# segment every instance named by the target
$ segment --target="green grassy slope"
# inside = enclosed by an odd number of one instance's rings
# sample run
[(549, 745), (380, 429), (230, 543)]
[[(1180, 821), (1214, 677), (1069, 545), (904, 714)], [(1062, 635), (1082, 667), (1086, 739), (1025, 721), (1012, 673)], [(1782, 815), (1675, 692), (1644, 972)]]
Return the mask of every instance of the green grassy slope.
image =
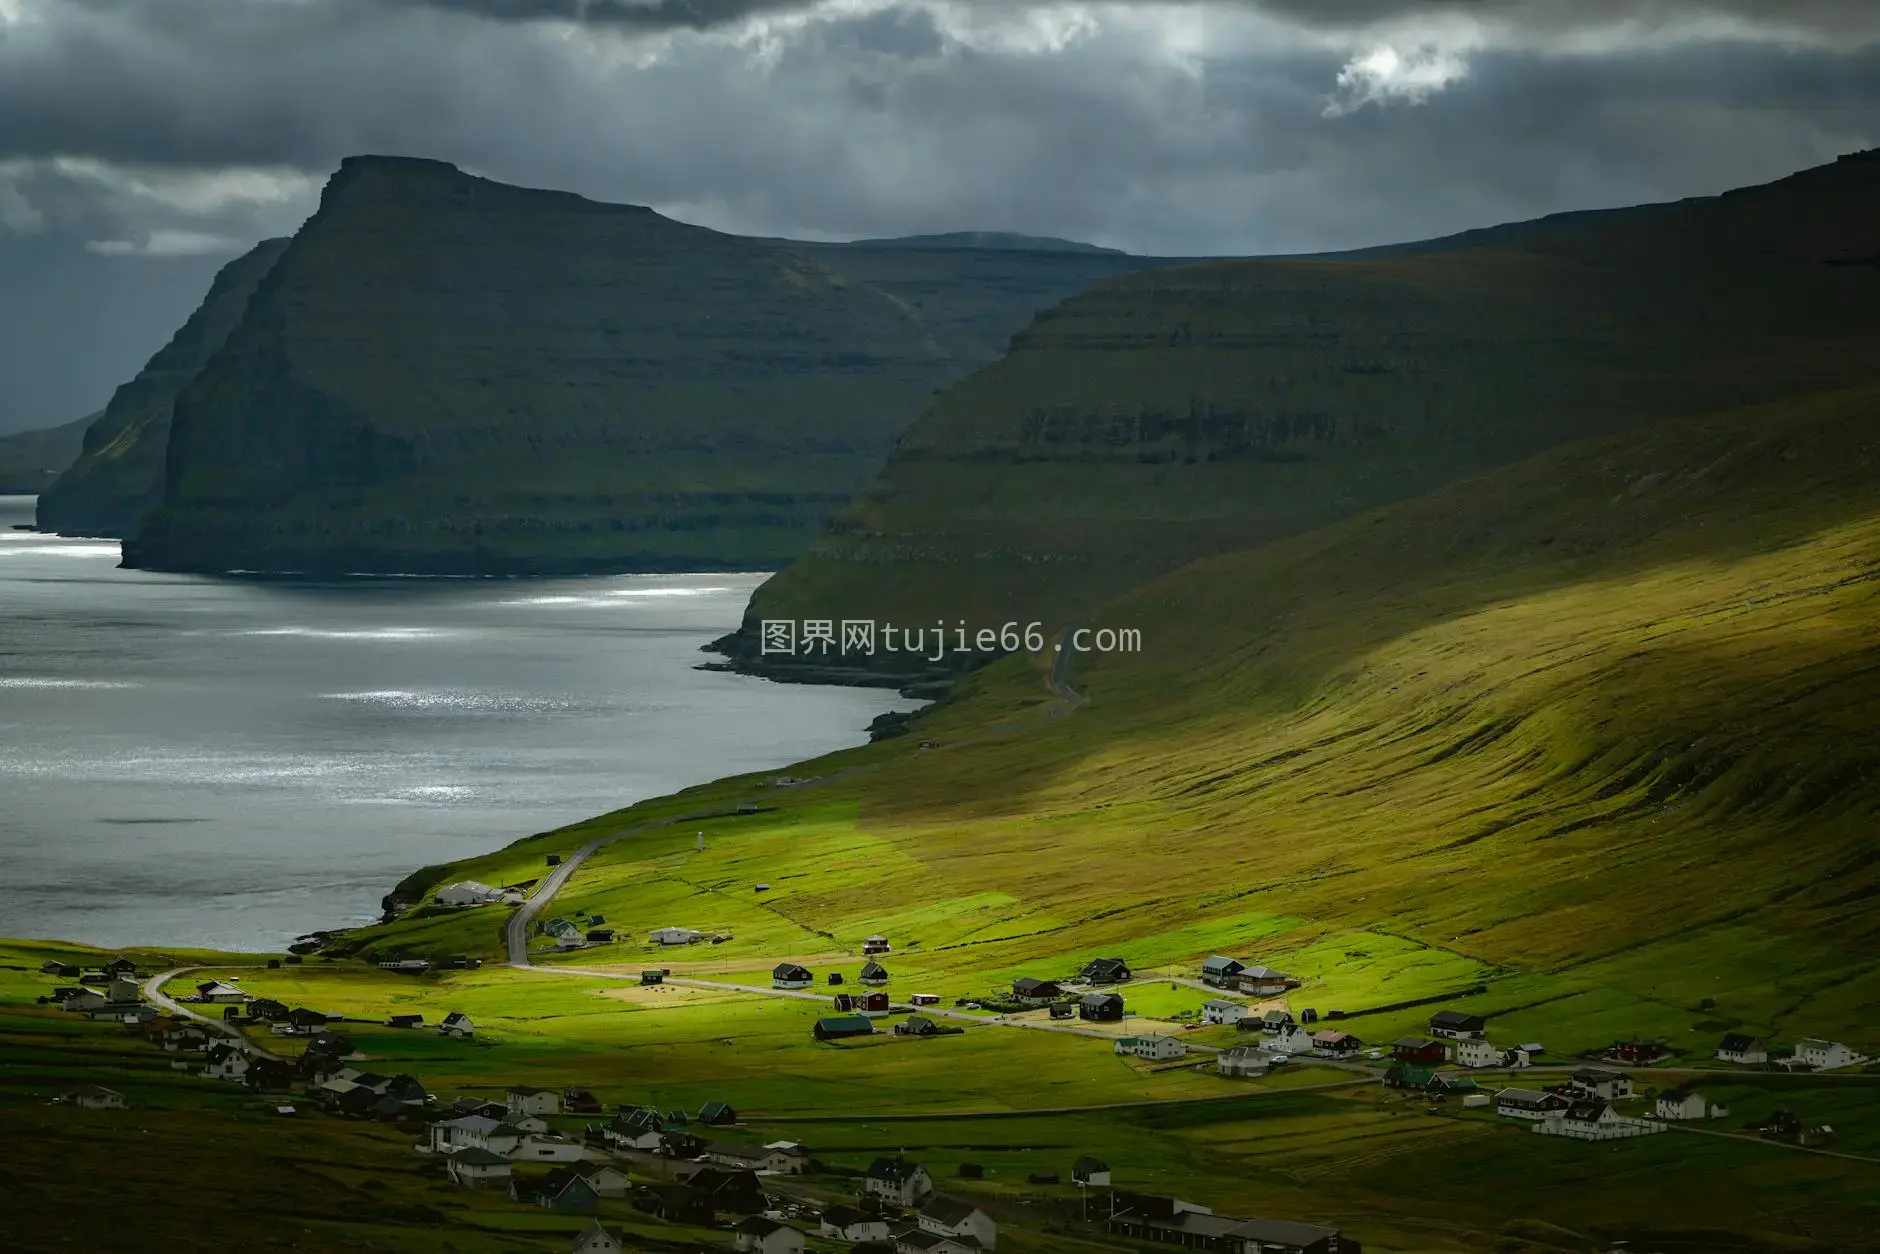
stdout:
[(43, 492), (37, 506), (37, 522), (42, 528), (72, 534), (120, 537), (132, 532), (143, 515), (160, 500), (172, 407), (179, 392), (226, 339), (242, 315), (250, 295), (288, 244), (283, 238), (260, 243), (218, 271), (203, 302), (165, 346), (154, 355), (136, 377), (117, 388), (106, 408), (85, 426), (82, 448)]
[[(758, 618), (868, 618), (910, 624), (965, 618), (973, 628), (1040, 619), (1048, 629), (1195, 557), (1248, 547), (1438, 487), (1570, 439), (1874, 379), (1880, 316), (1869, 260), (1880, 247), (1880, 156), (1864, 154), (1766, 186), (1663, 209), (1489, 236), (1485, 245), (1379, 258), (1221, 262), (1145, 272), (1110, 280), (1038, 317), (1005, 358), (949, 391), (903, 435), (879, 478), (836, 518), (806, 556), (759, 591), (733, 651), (748, 657)], [(904, 659), (875, 659), (883, 670), (907, 669)]]
[[(1663, 1038), (1675, 1054), (1656, 1087), (1687, 1079), (1737, 1111), (1722, 1132), (1781, 1107), (1836, 1126), (1839, 1151), (1880, 1157), (1873, 1076), (1826, 1080), (1738, 1071), (1710, 1058), (1724, 1031), (1828, 1036), (1880, 1054), (1880, 936), (1872, 916), (1880, 664), (1880, 391), (1868, 387), (1670, 423), (1574, 443), (1451, 487), (1256, 549), (1191, 564), (1116, 601), (1091, 621), (1144, 632), (1141, 653), (1078, 658), (1068, 677), (1087, 699), (1069, 711), (1047, 694), (1034, 660), (1015, 657), (971, 676), (910, 735), (790, 769), (808, 785), (731, 779), (523, 843), (427, 877), (519, 881), (599, 833), (626, 832), (574, 878), (553, 913), (604, 912), (622, 943), (544, 963), (625, 972), (656, 964), (711, 982), (761, 984), (779, 958), (854, 974), (863, 935), (888, 933), (893, 993), (974, 997), (1020, 974), (1058, 976), (1103, 953), (1132, 960), (1131, 1024), (1224, 1046), (1231, 1030), (1185, 1028), (1206, 992), (1170, 982), (1216, 951), (1274, 964), (1305, 980), (1289, 1004), (1347, 1011), (1343, 1025), (1373, 1043), (1420, 1030), (1430, 1008), (1388, 1009), (1427, 996), (1488, 1015), (1496, 1042), (1539, 1041), (1560, 1062), (1634, 1034)], [(870, 1122), (871, 1113), (942, 1114), (1190, 1095), (1204, 1074), (1139, 1074), (1093, 1042), (1037, 1042), (1024, 1030), (979, 1025), (935, 1048), (811, 1046), (814, 1004), (489, 970), (405, 989), (430, 1006), (476, 1001), (544, 1075), (588, 1074), (633, 1092), (732, 1094), (777, 1130), (848, 1150), (911, 1144), (942, 1163), (985, 1156), (1011, 1188), (1058, 1153), (1106, 1150), (1137, 1181), (1233, 1210), (1336, 1222), (1383, 1251), (1583, 1249), (1680, 1232), (1731, 1250), (1854, 1250), (1876, 1227), (1870, 1164), (1689, 1132), (1591, 1148), (1378, 1092), (1221, 1089), (1212, 1108), (1015, 1118), (997, 1126)], [(498, 949), (501, 907), (370, 928), (351, 940), (357, 953)], [(729, 932), (724, 944), (674, 951), (645, 946), (642, 930), (668, 923)], [(367, 972), (353, 995), (378, 1007), (394, 988)], [(851, 1126), (791, 1121), (853, 1108)]]
[(80, 455), (85, 431), (100, 415), (96, 413), (56, 427), (29, 430), (0, 436), (0, 494), (36, 494), (45, 490)]

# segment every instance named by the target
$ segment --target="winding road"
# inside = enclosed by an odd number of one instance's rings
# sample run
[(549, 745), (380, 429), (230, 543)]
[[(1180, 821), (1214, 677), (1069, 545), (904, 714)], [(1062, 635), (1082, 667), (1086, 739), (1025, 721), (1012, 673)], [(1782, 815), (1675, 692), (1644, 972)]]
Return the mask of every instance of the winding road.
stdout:
[(168, 996), (161, 990), (167, 981), (198, 971), (255, 970), (254, 966), (185, 966), (157, 973), (147, 978), (142, 985), (143, 996), (151, 1004), (175, 1017), (196, 1022), (229, 1039), (239, 1048), (257, 1057), (283, 1061), (288, 1059), (257, 1044), (238, 1028), (219, 1018), (210, 1018)]

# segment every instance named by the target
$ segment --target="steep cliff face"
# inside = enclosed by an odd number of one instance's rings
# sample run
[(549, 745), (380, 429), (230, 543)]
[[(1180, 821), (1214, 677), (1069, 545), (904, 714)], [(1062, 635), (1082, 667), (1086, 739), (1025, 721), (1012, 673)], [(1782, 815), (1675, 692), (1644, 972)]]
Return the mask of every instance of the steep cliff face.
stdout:
[(176, 395), (223, 343), (241, 316), (250, 295), (286, 247), (287, 239), (266, 240), (219, 270), (201, 306), (133, 379), (118, 388), (103, 412), (87, 425), (78, 457), (43, 491), (37, 506), (38, 526), (62, 533), (120, 538), (134, 534), (141, 519), (161, 500), (172, 407)]
[[(936, 390), (987, 358), (1043, 302), (1121, 262), (1072, 254), (1038, 266), (1013, 253), (1005, 268), (1043, 291), (1001, 303), (962, 295), (969, 266), (908, 296), (839, 268), (840, 251), (739, 238), (671, 221), (647, 209), (492, 183), (436, 161), (349, 158), (251, 301), (239, 327), (176, 401), (164, 500), (125, 554), (128, 564), (168, 569), (483, 574), (776, 567), (788, 561), (876, 468), (886, 447)], [(924, 317), (920, 296), (945, 308)], [(935, 279), (926, 260), (911, 271)]]
[[(879, 475), (795, 564), (759, 590), (744, 630), (724, 645), (736, 658), (764, 663), (754, 625), (764, 618), (871, 619), (913, 624), (1069, 623), (1131, 586), (1204, 555), (1241, 549), (1415, 495), (1573, 439), (1880, 377), (1880, 159), (1869, 153), (1762, 187), (1644, 213), (1593, 216), (1546, 229), (1487, 233), (1488, 244), (1378, 257), (1206, 263), (1113, 278), (1039, 316), (1004, 358), (948, 392), (908, 429)], [(878, 656), (860, 661), (893, 675), (926, 669), (908, 659)]]

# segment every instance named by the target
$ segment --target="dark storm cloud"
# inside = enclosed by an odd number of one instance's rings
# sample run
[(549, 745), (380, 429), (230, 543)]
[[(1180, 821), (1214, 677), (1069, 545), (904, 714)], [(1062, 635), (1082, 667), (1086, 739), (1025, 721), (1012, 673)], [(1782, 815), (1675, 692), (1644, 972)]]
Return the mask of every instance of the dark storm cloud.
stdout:
[[(1651, 0), (1277, 0), (1053, 6), (1010, 0), (813, 5), (764, 0), (575, 3), (571, 0), (0, 0), (0, 368), (17, 414), (53, 421), (90, 407), (117, 381), (125, 353), (49, 374), (38, 309), (8, 277), (29, 259), (49, 292), (67, 256), (74, 285), (93, 284), (100, 265), (195, 273), (265, 235), (291, 231), (314, 204), (321, 179), (351, 152), (436, 156), (495, 178), (645, 204), (725, 230), (829, 238), (982, 228), (1062, 235), (1161, 254), (1315, 250), (1420, 237), (1558, 210), (1718, 192), (1880, 143), (1880, 5)], [(146, 353), (173, 329), (176, 298), (149, 302)]]

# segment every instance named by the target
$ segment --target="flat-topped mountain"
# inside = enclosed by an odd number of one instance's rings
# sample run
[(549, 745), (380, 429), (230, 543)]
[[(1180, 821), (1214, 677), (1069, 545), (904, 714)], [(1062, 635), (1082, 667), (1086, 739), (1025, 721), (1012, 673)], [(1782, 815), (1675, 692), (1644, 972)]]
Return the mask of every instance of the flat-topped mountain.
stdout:
[[(797, 562), (758, 591), (744, 631), (724, 644), (733, 656), (759, 663), (753, 624), (764, 618), (868, 619), (918, 624), (965, 619), (972, 628), (1040, 620), (1048, 633), (1129, 588), (1204, 555), (1242, 549), (1439, 487), (1569, 440), (1879, 378), (1880, 363), (1880, 156), (1870, 152), (1760, 187), (1648, 210), (1570, 216), (1380, 256), (1215, 262), (1140, 272), (1107, 280), (1039, 315), (1004, 358), (943, 395), (899, 440), (884, 469)], [(877, 654), (875, 668), (903, 676), (926, 668)]]
[(737, 237), (673, 221), (645, 208), (493, 183), (437, 161), (365, 156), (344, 161), (306, 225), (279, 248), (219, 348), (176, 393), (166, 442), (139, 442), (144, 466), (162, 449), (160, 500), (143, 520), (114, 516), (129, 564), (160, 569), (485, 574), (778, 567), (788, 561), (875, 470), (890, 443), (938, 390), (996, 355), (1039, 307), (1144, 260), (1104, 253), (802, 245)]

